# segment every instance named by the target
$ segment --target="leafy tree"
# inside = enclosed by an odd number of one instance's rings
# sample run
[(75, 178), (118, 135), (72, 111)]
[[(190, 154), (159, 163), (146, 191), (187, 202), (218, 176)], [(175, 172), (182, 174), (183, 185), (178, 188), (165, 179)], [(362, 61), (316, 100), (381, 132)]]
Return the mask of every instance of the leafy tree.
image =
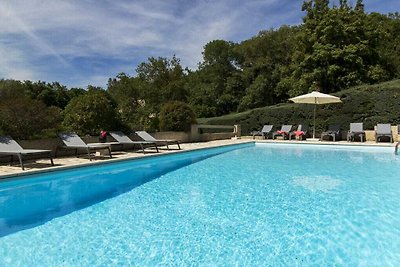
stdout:
[(21, 97), (26, 95), (26, 89), (23, 83), (23, 82), (15, 80), (7, 80), (1, 79), (0, 82), (0, 101)]
[(205, 45), (203, 55), (203, 61), (199, 66), (199, 70), (193, 75), (189, 74), (187, 86), (190, 93), (190, 97), (189, 101), (193, 106), (198, 116), (206, 115), (211, 116), (226, 114), (236, 110), (240, 100), (244, 93), (243, 85), (238, 67), (238, 57), (234, 50), (236, 44), (222, 40), (214, 40)]
[(373, 42), (377, 49), (380, 62), (384, 72), (383, 75), (374, 75), (375, 72), (381, 72), (383, 71), (374, 66), (371, 68), (370, 82), (373, 83), (391, 79), (396, 77), (400, 77), (400, 17), (399, 13), (385, 15), (377, 13), (372, 13), (367, 16), (366, 25), (368, 32), (374, 33), (369, 36), (370, 42)]
[(149, 86), (148, 83), (136, 77), (131, 77), (123, 73), (119, 73), (116, 78), (109, 79), (108, 84), (108, 91), (112, 98), (117, 102), (118, 108), (117, 108), (123, 122), (128, 125), (132, 128), (147, 128), (142, 125), (144, 118), (148, 118), (151, 110), (146, 109), (146, 101), (144, 97), (146, 91)]
[(87, 91), (85, 89), (81, 88), (72, 88), (68, 90), (69, 99), (71, 100), (73, 98), (77, 96), (79, 96), (85, 94)]
[(329, 1), (325, 0), (304, 1), (303, 9), (306, 13), (302, 30), (299, 34), (299, 38), (298, 49), (295, 55), (295, 60), (298, 64), (294, 72), (294, 80), (298, 79), (299, 83), (290, 94), (294, 95), (312, 90), (318, 90), (329, 93), (345, 88), (373, 80), (383, 80), (386, 74), (385, 69), (380, 65), (376, 42), (370, 41), (377, 37), (377, 32), (368, 31), (365, 25), (367, 17), (361, 0), (358, 1), (353, 9), (346, 0), (341, 0), (340, 5), (329, 8)]
[(94, 135), (98, 134), (100, 129), (104, 129), (109, 130), (121, 128), (121, 123), (118, 114), (115, 109), (115, 104), (105, 91), (91, 88), (86, 94), (78, 96), (72, 99), (66, 107), (63, 113), (64, 118), (63, 122), (63, 126), (69, 129), (77, 132), (81, 134), (90, 134)]
[(143, 92), (143, 96), (146, 101), (146, 105), (151, 106), (152, 109), (157, 112), (159, 111), (160, 104), (171, 100), (186, 101), (187, 97), (187, 93), (184, 87), (184, 80), (185, 74), (179, 59), (174, 56), (172, 59), (162, 58), (163, 57), (155, 58), (152, 57), (147, 60), (150, 62), (144, 62), (139, 65), (136, 70), (139, 79), (147, 83), (148, 85)]
[(25, 81), (24, 84), (29, 95), (32, 99), (40, 100), (48, 106), (55, 106), (63, 109), (68, 103), (72, 98), (71, 94), (67, 88), (67, 87), (57, 82), (50, 83), (46, 83), (42, 81), (34, 82), (29, 81)]
[[(173, 59), (149, 57), (148, 62), (143, 62), (136, 68), (137, 76), (132, 78), (124, 77), (117, 77), (114, 83), (109, 84), (115, 88), (118, 83), (120, 85), (129, 83), (127, 90), (129, 90), (129, 102), (117, 101), (127, 109), (128, 105), (130, 110), (124, 118), (129, 120), (129, 124), (137, 128), (138, 127), (149, 130), (159, 130), (159, 117), (160, 108), (162, 104), (172, 100), (181, 101), (186, 101), (188, 94), (184, 85), (186, 76), (185, 72), (180, 64), (180, 60), (173, 55)], [(110, 88), (114, 96), (118, 97), (116, 91), (125, 91), (120, 88), (115, 90)]]
[(6, 99), (0, 102), (0, 128), (3, 134), (10, 135), (18, 139), (28, 139), (34, 136), (42, 133), (47, 130), (52, 130), (57, 129), (60, 123), (60, 109), (56, 107), (46, 107), (46, 105), (40, 101), (31, 99), (27, 97), (21, 96), (19, 97)]
[(161, 130), (172, 131), (190, 131), (191, 124), (195, 123), (195, 115), (193, 111), (189, 105), (183, 102), (177, 101), (166, 102), (161, 108), (160, 117), (160, 126)]
[(291, 75), (291, 71), (290, 67), (295, 47), (295, 36), (299, 29), (296, 27), (283, 26), (276, 30), (261, 31), (257, 36), (243, 42), (236, 47), (237, 53), (241, 55), (239, 64), (242, 71), (243, 82), (246, 88), (246, 93), (238, 107), (239, 111), (262, 106), (275, 104), (287, 99), (289, 89), (286, 84), (279, 84), (282, 80)]

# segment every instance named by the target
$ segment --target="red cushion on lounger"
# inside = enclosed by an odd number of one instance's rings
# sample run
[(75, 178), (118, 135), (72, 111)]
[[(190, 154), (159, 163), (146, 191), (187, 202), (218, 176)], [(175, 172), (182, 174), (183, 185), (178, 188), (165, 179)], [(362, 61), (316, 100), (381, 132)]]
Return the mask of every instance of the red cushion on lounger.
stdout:
[(288, 133), (284, 131), (280, 130), (278, 130), (277, 133), (279, 134), (283, 134), (287, 135)]
[(304, 131), (295, 131), (295, 136), (300, 136), (305, 134)]

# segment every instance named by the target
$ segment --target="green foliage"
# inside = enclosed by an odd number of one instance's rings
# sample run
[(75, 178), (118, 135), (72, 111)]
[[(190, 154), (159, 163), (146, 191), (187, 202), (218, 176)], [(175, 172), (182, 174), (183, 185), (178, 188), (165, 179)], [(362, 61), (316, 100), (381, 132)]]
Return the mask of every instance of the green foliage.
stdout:
[[(340, 124), (343, 130), (347, 130), (351, 122), (364, 122), (364, 129), (372, 129), (378, 123), (383, 123), (400, 124), (400, 80), (394, 80), (394, 81), (372, 85), (364, 85), (341, 91), (333, 94), (341, 98), (343, 104), (336, 104), (318, 105), (317, 110), (316, 129), (318, 133), (327, 128), (328, 124)], [(210, 124), (228, 124), (226, 125), (240, 124), (242, 128), (242, 133), (247, 134), (255, 129), (259, 130), (265, 124), (271, 124), (278, 126), (285, 124), (296, 124), (307, 123), (312, 126), (313, 120), (313, 105), (289, 103), (260, 108), (258, 108), (244, 112), (219, 117), (198, 119), (199, 123)]]
[(362, 1), (358, 1), (354, 9), (344, 0), (337, 6), (329, 8), (327, 0), (304, 1), (303, 9), (306, 13), (303, 26), (298, 35), (298, 47), (294, 57), (293, 80), (300, 80), (291, 92), (292, 96), (314, 90), (318, 90), (328, 93), (337, 91), (357, 84), (378, 82), (392, 78), (379, 55), (379, 39), (384, 33), (381, 27), (372, 27), (367, 15), (364, 11)]
[(147, 83), (148, 86), (143, 91), (143, 96), (146, 101), (146, 105), (157, 113), (161, 104), (171, 100), (186, 101), (187, 97), (187, 93), (184, 87), (184, 77), (185, 77), (183, 69), (180, 64), (180, 60), (174, 56), (171, 60), (162, 57), (156, 58), (151, 57), (147, 60), (150, 62), (144, 62), (139, 65), (136, 70), (139, 79)]
[[(382, 80), (386, 80), (392, 77), (400, 77), (400, 45), (399, 47), (400, 39), (400, 13), (385, 15), (377, 13), (372, 13), (367, 16), (366, 26), (369, 32), (376, 33), (368, 39), (378, 47), (378, 55), (384, 70), (388, 73), (388, 77), (382, 77), (381, 81)], [(376, 78), (374, 76), (371, 82), (375, 82)]]
[(299, 29), (298, 27), (283, 26), (276, 30), (263, 31), (257, 36), (249, 40), (244, 41), (235, 48), (236, 52), (240, 55), (240, 60), (239, 64), (242, 71), (242, 76), (243, 82), (246, 88), (246, 93), (241, 100), (238, 110), (241, 111), (252, 108), (275, 104), (287, 99), (289, 90), (288, 83), (279, 83), (291, 74), (291, 70), (289, 67), (291, 64), (295, 46), (295, 36)]
[(199, 66), (199, 70), (188, 75), (186, 86), (189, 93), (189, 102), (193, 107), (197, 116), (214, 116), (228, 113), (236, 110), (244, 93), (244, 87), (238, 66), (239, 55), (234, 51), (236, 44), (222, 40), (214, 40), (205, 45), (203, 55), (203, 61)]
[(172, 131), (190, 131), (191, 124), (195, 123), (195, 115), (193, 111), (189, 105), (183, 102), (177, 101), (171, 101), (173, 102), (168, 102), (164, 104), (161, 108), (160, 117), (160, 126), (161, 130)]
[(104, 90), (91, 89), (85, 94), (73, 98), (65, 108), (63, 112), (63, 126), (68, 129), (79, 133), (80, 134), (90, 134), (95, 135), (99, 133), (100, 129), (112, 130), (121, 128), (121, 122), (115, 108), (115, 104)]
[(7, 80), (1, 79), (0, 82), (0, 101), (17, 98), (21, 97), (26, 96), (26, 88), (23, 82), (14, 80)]
[(55, 135), (54, 131), (58, 128), (61, 120), (60, 113), (60, 109), (56, 107), (46, 107), (46, 105), (40, 101), (31, 99), (27, 97), (16, 97), (0, 101), (0, 127), (2, 134), (10, 135), (14, 138), (19, 139), (28, 139), (45, 132), (51, 132)]
[(148, 88), (151, 86), (146, 81), (137, 77), (131, 77), (123, 73), (117, 75), (117, 77), (113, 79), (109, 79), (107, 92), (108, 92), (118, 105), (117, 110), (121, 117), (123, 123), (133, 129), (158, 130), (158, 118), (154, 115), (157, 114), (152, 103), (149, 103), (149, 101), (145, 100), (148, 93)]
[[(28, 94), (30, 98), (42, 101), (44, 103), (48, 106), (55, 106), (63, 109), (68, 103), (76, 94), (76, 89), (72, 90), (69, 90), (64, 86), (57, 82), (50, 83), (46, 83), (41, 81), (35, 82), (25, 81), (24, 84), (26, 88)], [(81, 89), (80, 93), (84, 93), (83, 89)]]

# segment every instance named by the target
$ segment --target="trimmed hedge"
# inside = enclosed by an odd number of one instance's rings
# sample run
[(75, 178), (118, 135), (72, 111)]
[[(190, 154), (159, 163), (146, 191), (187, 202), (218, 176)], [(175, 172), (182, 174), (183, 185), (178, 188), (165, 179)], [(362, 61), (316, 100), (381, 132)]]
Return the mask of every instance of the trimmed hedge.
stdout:
[[(393, 81), (372, 85), (362, 85), (338, 92), (332, 95), (339, 96), (344, 103), (321, 105), (317, 106), (316, 127), (316, 133), (320, 132), (327, 128), (329, 124), (340, 124), (343, 130), (348, 130), (350, 122), (364, 122), (364, 129), (373, 129), (377, 123), (383, 123), (400, 124), (400, 80), (393, 80)], [(219, 117), (198, 119), (199, 123), (210, 124), (218, 124), (227, 125), (240, 124), (244, 135), (248, 134), (253, 130), (259, 130), (265, 124), (271, 124), (278, 126), (285, 124), (295, 124), (308, 123), (311, 127), (313, 123), (313, 105), (289, 103), (254, 109), (244, 112)]]

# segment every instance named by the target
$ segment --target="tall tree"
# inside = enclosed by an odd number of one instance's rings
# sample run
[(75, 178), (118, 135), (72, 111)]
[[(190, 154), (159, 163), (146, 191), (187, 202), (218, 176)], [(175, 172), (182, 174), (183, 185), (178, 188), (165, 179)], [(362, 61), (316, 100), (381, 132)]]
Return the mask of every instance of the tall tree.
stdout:
[(294, 79), (299, 80), (298, 84), (290, 94), (294, 95), (312, 90), (319, 90), (325, 92), (333, 92), (354, 85), (369, 81), (371, 75), (374, 70), (378, 69), (385, 70), (380, 66), (376, 46), (370, 39), (370, 33), (365, 25), (367, 16), (364, 11), (363, 5), (361, 0), (359, 0), (354, 8), (350, 6), (346, 0), (341, 0), (340, 5), (329, 8), (329, 1), (325, 0), (304, 1), (303, 8), (306, 12), (303, 28), (299, 35), (299, 46), (295, 58), (297, 66), (294, 72)]
[(150, 57), (147, 62), (144, 62), (139, 65), (136, 70), (138, 78), (148, 83), (148, 87), (144, 95), (147, 105), (151, 106), (154, 111), (158, 113), (160, 105), (161, 104), (168, 101), (174, 100), (186, 102), (187, 98), (187, 93), (184, 87), (184, 82), (185, 74), (179, 59), (174, 56), (170, 59), (161, 57), (157, 58)]
[(195, 75), (190, 75), (188, 84), (190, 92), (190, 102), (198, 116), (213, 116), (225, 114), (236, 110), (240, 100), (243, 95), (244, 90), (238, 66), (238, 57), (234, 50), (236, 44), (222, 40), (215, 40), (208, 43), (204, 46), (203, 57), (203, 61), (199, 65), (199, 69)]
[(242, 99), (239, 108), (241, 110), (275, 104), (287, 98), (287, 94), (288, 88), (280, 83), (283, 79), (291, 74), (290, 64), (291, 66), (295, 45), (295, 36), (298, 30), (298, 27), (283, 26), (276, 30), (261, 31), (257, 36), (243, 42), (236, 47), (236, 50), (239, 55), (239, 65), (242, 70), (243, 81), (246, 88), (246, 94)]
[(108, 91), (112, 97), (116, 102), (118, 106), (117, 109), (120, 115), (123, 122), (128, 125), (132, 128), (141, 128), (141, 121), (143, 116), (147, 116), (150, 114), (146, 114), (145, 105), (145, 92), (147, 91), (148, 85), (145, 81), (142, 80), (137, 77), (131, 77), (124, 73), (120, 73), (114, 79), (109, 79), (108, 84)]

